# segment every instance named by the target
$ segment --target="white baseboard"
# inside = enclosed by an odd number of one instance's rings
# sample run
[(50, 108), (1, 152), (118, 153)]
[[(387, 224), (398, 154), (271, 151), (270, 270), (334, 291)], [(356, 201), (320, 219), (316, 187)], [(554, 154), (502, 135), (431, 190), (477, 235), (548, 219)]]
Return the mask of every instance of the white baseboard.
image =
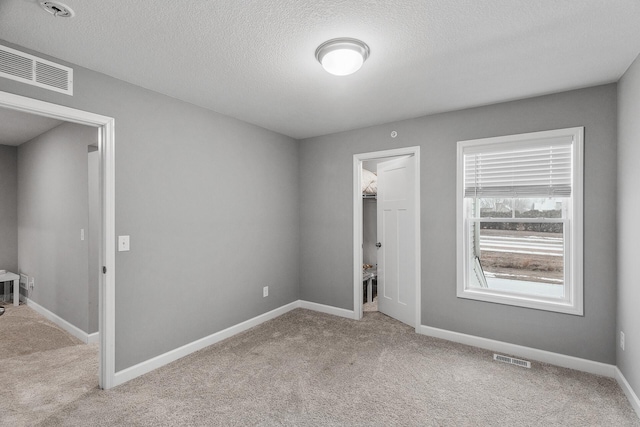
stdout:
[(622, 389), (639, 418), (640, 416), (640, 400), (638, 396), (631, 387), (622, 373), (617, 366), (615, 369), (615, 378), (619, 385)]
[(615, 379), (625, 394), (636, 413), (640, 418), (640, 400), (617, 366), (547, 351), (503, 342), (422, 325), (417, 329), (418, 333), (455, 342), (524, 358), (590, 373)]
[(286, 305), (238, 324), (170, 351), (115, 373), (113, 386), (117, 386), (188, 355), (260, 324), (280, 316), (299, 307), (299, 301), (295, 301)]
[(99, 332), (95, 332), (95, 333), (88, 334), (88, 337), (87, 344), (90, 344), (99, 343)]
[(616, 366), (612, 365), (547, 351), (499, 341), (498, 341), (422, 325), (416, 330), (421, 334), (456, 342), (523, 358), (551, 364), (558, 366), (612, 378), (616, 376)]
[[(503, 342), (421, 325), (416, 329), (418, 333), (451, 341), (521, 357), (616, 379), (636, 411), (640, 417), (640, 401), (622, 374), (616, 366), (551, 352)], [(302, 308), (346, 318), (354, 319), (354, 311), (334, 307), (302, 300), (298, 300), (281, 307), (175, 349), (138, 364), (115, 373), (113, 386), (117, 386), (195, 352), (267, 321), (271, 320), (297, 308)], [(95, 333), (88, 336), (87, 340), (97, 340), (99, 334)]]
[(47, 319), (51, 321), (75, 337), (86, 343), (99, 342), (99, 333), (89, 334), (50, 311), (42, 306), (27, 298), (26, 299), (26, 304), (35, 311)]
[(353, 310), (348, 310), (331, 306), (311, 302), (302, 300), (299, 300), (299, 307), (302, 308), (333, 315), (347, 318), (351, 319), (355, 319), (355, 315)]
[(275, 318), (297, 308), (302, 308), (348, 318), (353, 320), (355, 312), (348, 310), (306, 301), (298, 300), (251, 319), (190, 343), (115, 373), (113, 386), (119, 385), (152, 371), (165, 365), (188, 355), (267, 321)]

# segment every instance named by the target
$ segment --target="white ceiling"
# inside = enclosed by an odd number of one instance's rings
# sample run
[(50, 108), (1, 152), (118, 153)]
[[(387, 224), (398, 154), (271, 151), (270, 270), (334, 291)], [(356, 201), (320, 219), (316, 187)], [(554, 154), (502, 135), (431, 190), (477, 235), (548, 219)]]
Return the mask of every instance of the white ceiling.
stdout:
[(0, 108), (0, 145), (18, 146), (54, 128), (64, 122), (54, 119), (40, 116), (28, 113), (25, 113), (4, 108)]
[[(72, 19), (56, 18), (40, 9), (37, 0), (5, 0), (0, 3), (0, 38), (168, 95), (299, 139), (424, 115), (617, 81), (640, 51), (640, 1), (636, 0), (359, 0), (223, 0), (211, 1), (139, 0), (63, 1), (77, 13)], [(313, 57), (316, 47), (326, 40), (340, 36), (362, 39), (371, 47), (371, 56), (360, 71), (348, 77), (329, 76)]]

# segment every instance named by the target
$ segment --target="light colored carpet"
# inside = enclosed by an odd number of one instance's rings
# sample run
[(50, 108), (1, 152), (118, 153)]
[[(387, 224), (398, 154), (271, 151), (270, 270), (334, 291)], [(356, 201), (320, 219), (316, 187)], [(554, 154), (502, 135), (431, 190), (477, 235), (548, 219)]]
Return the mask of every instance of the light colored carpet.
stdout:
[(40, 315), (29, 307), (23, 304), (16, 307), (9, 303), (3, 305), (7, 311), (0, 317), (0, 360), (13, 357), (70, 346), (81, 344), (82, 342)]
[(365, 302), (363, 305), (363, 311), (366, 312), (371, 312), (378, 311), (378, 296), (374, 297), (371, 303)]
[(0, 318), (0, 398), (0, 426), (33, 426), (43, 421), (53, 413), (61, 410), (68, 404), (74, 402), (93, 389), (98, 390), (98, 345), (86, 345), (37, 313), (24, 304), (17, 307), (5, 305), (7, 311)]
[(548, 365), (536, 363), (529, 369), (493, 362), (491, 352), (416, 334), (411, 328), (377, 312), (367, 313), (362, 321), (354, 321), (301, 309), (297, 309), (282, 316), (108, 391), (89, 389), (75, 400), (53, 408), (46, 418), (15, 425), (70, 426), (245, 426), (588, 426), (640, 426), (640, 422), (614, 380)]

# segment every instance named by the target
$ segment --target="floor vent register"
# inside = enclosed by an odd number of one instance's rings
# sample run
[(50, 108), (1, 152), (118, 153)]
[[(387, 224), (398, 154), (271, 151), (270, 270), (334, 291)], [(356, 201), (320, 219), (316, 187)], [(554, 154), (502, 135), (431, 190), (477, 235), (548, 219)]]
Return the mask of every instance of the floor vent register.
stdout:
[(531, 362), (525, 360), (513, 358), (512, 357), (496, 354), (493, 355), (493, 360), (518, 366), (527, 368), (531, 368)]

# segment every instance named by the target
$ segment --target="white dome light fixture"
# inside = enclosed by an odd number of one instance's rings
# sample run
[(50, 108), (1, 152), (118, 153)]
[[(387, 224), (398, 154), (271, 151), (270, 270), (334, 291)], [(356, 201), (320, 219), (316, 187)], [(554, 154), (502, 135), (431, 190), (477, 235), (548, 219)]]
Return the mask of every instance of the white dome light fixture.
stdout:
[(318, 47), (315, 53), (316, 58), (322, 65), (325, 70), (333, 75), (344, 76), (352, 74), (359, 70), (365, 61), (369, 56), (370, 51), (368, 45), (359, 40), (350, 38), (336, 38), (323, 43)]

